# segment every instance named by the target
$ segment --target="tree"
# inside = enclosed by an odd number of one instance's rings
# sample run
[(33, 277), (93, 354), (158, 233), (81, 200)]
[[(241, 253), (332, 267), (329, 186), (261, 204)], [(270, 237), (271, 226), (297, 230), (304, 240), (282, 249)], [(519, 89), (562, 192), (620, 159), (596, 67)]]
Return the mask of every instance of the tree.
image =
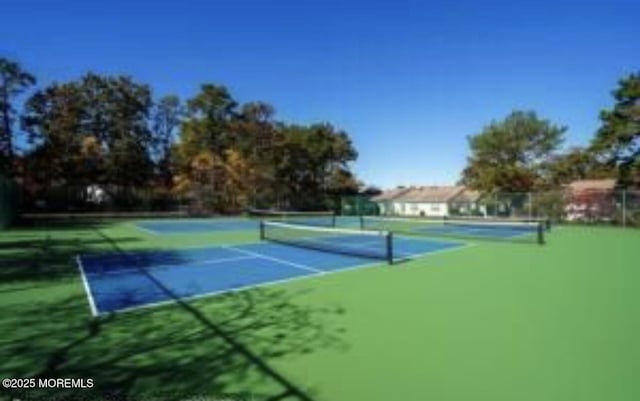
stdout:
[(188, 169), (184, 169), (182, 173), (176, 177), (174, 190), (179, 193), (193, 197), (192, 212), (198, 214), (209, 214), (214, 211), (225, 212), (238, 212), (246, 208), (254, 185), (254, 174), (251, 164), (236, 150), (230, 149), (225, 152), (225, 158), (221, 157), (208, 150), (204, 150), (192, 159)]
[(270, 149), (273, 147), (275, 138), (275, 129), (273, 119), (276, 110), (269, 104), (261, 102), (249, 102), (241, 106), (239, 112), (233, 120), (232, 125), (236, 147), (242, 152), (244, 156), (257, 161), (263, 161), (263, 159), (270, 159)]
[(67, 83), (65, 84), (53, 84), (35, 93), (26, 101), (22, 124), (29, 135), (29, 140), (33, 147), (27, 155), (28, 173), (33, 175), (30, 179), (46, 187), (56, 180), (64, 180), (72, 183), (83, 182), (87, 178), (83, 169), (84, 164), (80, 156), (83, 138), (83, 122), (86, 118), (85, 105), (81, 88), (77, 83)]
[(544, 186), (550, 188), (556, 188), (569, 183), (574, 180), (591, 179), (610, 178), (615, 176), (615, 170), (610, 165), (600, 162), (594, 153), (591, 149), (577, 147), (571, 149), (564, 153), (552, 157), (544, 166), (543, 178)]
[(232, 149), (226, 151), (224, 167), (225, 179), (225, 204), (229, 211), (237, 212), (247, 208), (252, 191), (256, 184), (256, 176), (252, 165), (239, 151)]
[(329, 176), (327, 179), (327, 192), (339, 195), (353, 195), (357, 194), (361, 184), (350, 170), (343, 168), (336, 168), (331, 171)]
[(176, 132), (180, 125), (185, 112), (178, 97), (173, 95), (169, 95), (160, 99), (154, 107), (151, 120), (153, 140), (153, 157), (156, 163), (160, 180), (166, 185), (170, 184), (172, 179), (171, 162), (171, 151), (177, 135)]
[(349, 170), (349, 163), (357, 158), (357, 152), (347, 134), (342, 131), (338, 131), (329, 124), (316, 124), (309, 126), (289, 125), (281, 124), (278, 128), (283, 136), (283, 140), (277, 154), (276, 167), (276, 177), (281, 197), (280, 201), (285, 207), (311, 209), (326, 207), (327, 200), (325, 195), (339, 192), (339, 186), (345, 184), (337, 179)]
[(87, 74), (81, 81), (82, 92), (85, 99), (85, 112), (88, 117), (83, 125), (84, 135), (93, 135), (97, 137), (101, 144), (106, 150), (106, 181), (124, 188), (131, 189), (145, 184), (152, 175), (153, 167), (150, 152), (153, 144), (151, 131), (148, 126), (148, 120), (152, 104), (151, 89), (146, 85), (137, 83), (130, 78), (125, 76), (105, 77), (94, 74)]
[(524, 192), (534, 190), (540, 182), (544, 167), (552, 157), (554, 151), (561, 145), (566, 127), (557, 126), (547, 120), (541, 119), (532, 111), (514, 111), (501, 122), (493, 122), (478, 134), (468, 138), (471, 154), (468, 158), (467, 165), (462, 174), (462, 183), (485, 193), (498, 192)]
[(251, 166), (253, 187), (248, 202), (255, 207), (271, 207), (279, 197), (279, 187), (276, 181), (276, 161), (278, 157), (278, 151), (282, 143), (282, 135), (276, 128), (273, 118), (275, 110), (271, 105), (261, 102), (250, 102), (240, 106), (240, 111), (232, 123), (232, 130), (238, 150), (242, 156)]
[(603, 110), (600, 114), (601, 125), (592, 143), (592, 148), (606, 161), (616, 166), (619, 172), (619, 180), (621, 184), (628, 185), (633, 181), (640, 182), (640, 71), (622, 79), (618, 83), (618, 87), (612, 92), (616, 102), (612, 110)]
[[(180, 175), (175, 188), (201, 198), (204, 193), (203, 188), (210, 188), (208, 206), (220, 210), (239, 210), (248, 206), (307, 209), (325, 208), (328, 204), (326, 195), (357, 191), (358, 184), (349, 167), (349, 163), (357, 158), (357, 154), (347, 133), (338, 130), (329, 124), (316, 124), (308, 126), (280, 123), (273, 120), (274, 108), (263, 102), (252, 102), (239, 106), (223, 86), (203, 85), (200, 92), (187, 102), (187, 115), (182, 125), (179, 142), (174, 148), (172, 156), (179, 169)], [(204, 180), (201, 169), (194, 168), (194, 161), (202, 158), (213, 161)]]
[[(152, 172), (150, 153), (152, 139), (148, 124), (149, 111), (152, 103), (150, 89), (145, 85), (138, 84), (127, 77), (105, 77), (94, 74), (88, 74), (80, 80), (62, 84), (53, 84), (37, 92), (27, 100), (22, 124), (29, 134), (34, 148), (30, 153), (30, 160), (38, 159), (37, 164), (48, 166), (45, 179), (49, 183), (56, 180), (72, 185), (109, 184), (122, 188), (132, 189), (147, 182)], [(87, 152), (87, 143), (91, 143), (92, 152)]]
[(179, 175), (179, 188), (189, 191), (193, 195), (200, 213), (208, 212), (212, 209), (223, 210), (225, 197), (224, 190), (227, 178), (225, 167), (227, 152), (233, 146), (235, 141), (232, 130), (233, 120), (236, 116), (236, 110), (237, 104), (225, 87), (211, 84), (205, 84), (194, 98), (187, 100), (186, 116), (182, 123), (180, 134), (180, 140), (176, 146), (172, 155), (172, 159)]
[(14, 105), (15, 99), (30, 87), (34, 85), (36, 81), (35, 77), (26, 71), (17, 63), (4, 58), (0, 58), (0, 175), (4, 172), (11, 172), (14, 159), (14, 135), (13, 126), (15, 119), (16, 109)]
[(193, 98), (188, 100), (186, 118), (183, 122), (181, 136), (181, 144), (183, 155), (190, 159), (205, 149), (210, 150), (219, 156), (223, 155), (225, 150), (229, 148), (233, 142), (230, 126), (231, 120), (235, 117), (237, 104), (225, 87), (208, 84), (201, 86), (201, 91)]

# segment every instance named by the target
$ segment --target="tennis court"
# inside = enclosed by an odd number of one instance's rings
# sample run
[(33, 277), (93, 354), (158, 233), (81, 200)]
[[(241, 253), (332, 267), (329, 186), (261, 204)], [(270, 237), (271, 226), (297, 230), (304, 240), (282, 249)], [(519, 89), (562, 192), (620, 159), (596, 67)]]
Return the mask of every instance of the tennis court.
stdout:
[(545, 231), (549, 230), (543, 221), (500, 221), (478, 220), (432, 220), (416, 218), (386, 217), (364, 216), (361, 220), (362, 229), (379, 230), (390, 230), (418, 235), (467, 238), (474, 239), (488, 240), (528, 242), (544, 244), (545, 240)]
[[(145, 220), (137, 221), (135, 224), (138, 229), (149, 234), (158, 235), (191, 234), (218, 231), (257, 230), (260, 219), (266, 219), (284, 222), (316, 226), (324, 226), (333, 227), (337, 225), (337, 217), (331, 212), (280, 212), (268, 210), (250, 209), (247, 217), (223, 217), (165, 220)], [(343, 219), (342, 223), (347, 223), (349, 219)]]
[[(420, 400), (427, 394), (449, 394), (441, 399), (515, 399), (524, 387), (529, 393), (527, 399), (623, 399), (637, 388), (635, 349), (638, 297), (634, 284), (639, 279), (633, 251), (638, 243), (638, 232), (613, 228), (553, 227), (545, 246), (477, 240), (477, 246), (464, 246), (465, 241), (394, 234), (394, 252), (411, 260), (389, 265), (384, 259), (317, 250), (259, 239), (258, 221), (249, 230), (192, 232), (176, 235), (147, 235), (135, 226), (141, 221), (55, 222), (11, 229), (0, 234), (0, 261), (3, 266), (2, 302), (7, 340), (0, 354), (6, 360), (5, 373), (35, 374), (52, 365), (53, 374), (64, 377), (81, 372), (99, 383), (93, 397), (129, 382), (138, 384), (129, 390), (130, 399), (152, 398), (160, 384), (185, 399), (196, 393), (219, 395), (252, 393), (253, 399), (275, 399), (287, 389), (259, 367), (265, 363), (311, 397), (289, 397), (294, 400), (379, 400), (391, 398), (399, 390), (407, 399)], [(378, 249), (385, 236), (335, 240), (322, 229), (312, 238), (344, 245), (367, 242)], [(288, 240), (302, 237), (267, 229), (266, 237)], [(549, 379), (557, 386), (551, 396), (546, 387), (527, 387)], [(240, 343), (258, 357), (249, 358), (235, 344)], [(512, 384), (495, 398), (488, 397), (503, 389), (505, 376)], [(94, 318), (90, 310), (87, 294), (92, 297)], [(217, 372), (217, 378), (210, 382), (208, 372)], [(79, 274), (79, 260), (85, 275)]]
[[(256, 243), (188, 248), (174, 247), (168, 250), (136, 252), (123, 252), (95, 255), (78, 255), (77, 263), (81, 271), (92, 314), (97, 315), (212, 295), (305, 278), (362, 267), (404, 261), (433, 253), (463, 247), (465, 243), (444, 238), (457, 236), (484, 239), (535, 239), (539, 228), (538, 223), (498, 223), (466, 221), (432, 221), (420, 219), (365, 217), (356, 220), (347, 218), (338, 219), (331, 213), (280, 212), (251, 210), (250, 217), (139, 221), (134, 224), (138, 229), (156, 235), (223, 233), (229, 231), (260, 232), (261, 242)], [(399, 233), (405, 232), (415, 236), (391, 235), (392, 231)], [(414, 235), (426, 235), (422, 239)]]
[[(329, 230), (275, 223), (266, 236), (273, 241), (230, 246), (223, 246), (143, 252), (115, 253), (96, 255), (78, 255), (77, 262), (82, 274), (92, 314), (97, 315), (208, 295), (212, 295), (303, 278), (317, 276), (367, 266), (385, 266), (384, 262), (388, 259), (386, 237), (368, 232), (359, 233), (352, 230)], [(393, 237), (393, 260), (401, 261), (462, 247), (464, 243), (399, 237)], [(293, 237), (297, 240), (291, 245)]]

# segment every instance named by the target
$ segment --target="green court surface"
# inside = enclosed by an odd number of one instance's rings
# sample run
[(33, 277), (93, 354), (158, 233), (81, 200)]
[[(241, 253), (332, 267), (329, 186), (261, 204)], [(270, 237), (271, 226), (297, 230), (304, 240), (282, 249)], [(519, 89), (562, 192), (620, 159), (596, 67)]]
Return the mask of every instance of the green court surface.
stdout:
[(83, 284), (73, 257), (79, 253), (104, 252), (257, 242), (257, 231), (243, 231), (155, 236), (136, 229), (132, 223), (119, 221), (18, 227), (0, 232), (0, 378), (93, 378), (93, 389), (29, 391), (28, 397), (83, 399), (200, 399), (357, 401), (546, 400), (640, 400), (640, 231), (616, 228), (558, 227), (549, 234), (546, 246), (488, 241), (392, 266), (387, 264), (229, 294), (95, 318), (91, 317)]

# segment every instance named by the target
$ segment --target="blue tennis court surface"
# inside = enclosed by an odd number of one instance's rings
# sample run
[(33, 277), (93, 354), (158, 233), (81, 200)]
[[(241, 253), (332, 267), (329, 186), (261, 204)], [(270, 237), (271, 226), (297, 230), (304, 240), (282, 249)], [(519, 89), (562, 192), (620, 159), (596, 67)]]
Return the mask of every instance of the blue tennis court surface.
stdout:
[[(95, 315), (159, 304), (177, 300), (215, 294), (313, 276), (374, 264), (385, 266), (384, 262), (355, 256), (319, 251), (267, 242), (240, 245), (202, 248), (77, 256), (93, 314)], [(410, 258), (465, 246), (461, 242), (435, 241), (402, 237), (395, 237), (395, 254), (402, 258)]]
[(493, 238), (514, 238), (522, 236), (532, 235), (536, 234), (536, 227), (487, 227), (468, 225), (470, 226), (458, 225), (441, 225), (439, 226), (427, 226), (414, 229), (416, 232), (421, 233), (437, 235), (439, 234), (446, 235), (450, 234), (454, 235), (456, 234), (482, 238), (482, 237)]
[[(156, 220), (140, 221), (136, 223), (136, 227), (145, 232), (155, 235), (189, 234), (208, 233), (219, 231), (257, 230), (260, 221), (239, 217), (236, 218), (221, 218), (199, 219), (167, 220)], [(340, 216), (336, 218), (336, 225), (340, 227), (351, 227), (355, 228), (359, 227), (359, 217)]]
[(435, 236), (462, 236), (472, 238), (514, 239), (521, 237), (530, 237), (535, 238), (539, 228), (536, 224), (516, 223), (511, 224), (507, 223), (475, 222), (464, 223), (460, 222), (454, 223), (449, 223), (429, 220), (421, 221), (416, 219), (390, 218), (388, 219), (371, 217), (365, 219), (365, 225), (368, 229), (383, 230), (388, 230), (400, 232), (430, 235)]
[(194, 219), (157, 221), (141, 221), (136, 223), (136, 226), (143, 231), (156, 235), (168, 235), (184, 233), (185, 234), (221, 231), (231, 231), (240, 230), (257, 229), (258, 225), (258, 221), (241, 218), (214, 218), (210, 219)]

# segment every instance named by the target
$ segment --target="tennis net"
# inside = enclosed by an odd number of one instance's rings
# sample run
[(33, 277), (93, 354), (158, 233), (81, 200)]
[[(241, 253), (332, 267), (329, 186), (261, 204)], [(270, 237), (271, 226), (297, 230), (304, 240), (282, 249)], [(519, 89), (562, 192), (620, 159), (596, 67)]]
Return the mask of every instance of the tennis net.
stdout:
[(321, 227), (315, 227), (262, 220), (260, 224), (260, 239), (298, 247), (368, 258), (385, 260), (390, 264), (394, 262), (393, 243), (393, 236), (391, 232), (377, 231), (367, 231)]
[(249, 209), (248, 212), (249, 217), (265, 220), (295, 224), (325, 227), (336, 227), (336, 220), (335, 213), (330, 211), (311, 212), (293, 211), (281, 211), (262, 209)]
[(362, 216), (360, 225), (363, 230), (385, 230), (425, 236), (493, 240), (509, 242), (519, 242), (545, 244), (545, 229), (543, 222), (497, 221), (484, 221), (463, 219), (457, 220), (449, 218), (436, 220), (429, 219), (394, 217)]
[(443, 219), (445, 222), (452, 221), (460, 223), (464, 222), (493, 223), (502, 223), (506, 225), (513, 223), (517, 224), (524, 223), (537, 223), (542, 224), (544, 229), (547, 231), (551, 231), (551, 220), (547, 218), (538, 218), (530, 217), (532, 218), (520, 217), (522, 218), (514, 217), (502, 217), (504, 218), (496, 217), (470, 216), (444, 216)]

